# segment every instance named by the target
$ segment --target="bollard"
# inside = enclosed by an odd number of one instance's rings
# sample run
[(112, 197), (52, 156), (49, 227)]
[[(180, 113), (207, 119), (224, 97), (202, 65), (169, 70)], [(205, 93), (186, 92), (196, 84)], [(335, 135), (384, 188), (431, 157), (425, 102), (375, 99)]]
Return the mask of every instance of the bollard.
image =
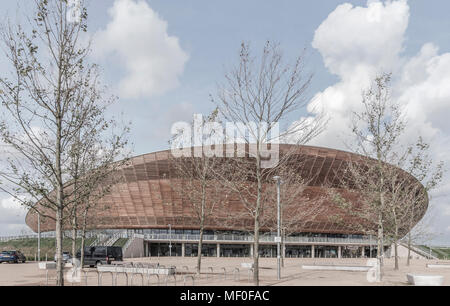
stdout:
[(240, 279), (240, 272), (239, 268), (235, 268), (233, 272), (234, 280), (235, 282), (236, 280), (236, 274), (237, 276), (237, 281), (241, 280)]
[(224, 267), (222, 268), (223, 272), (223, 279), (226, 280), (226, 268)]

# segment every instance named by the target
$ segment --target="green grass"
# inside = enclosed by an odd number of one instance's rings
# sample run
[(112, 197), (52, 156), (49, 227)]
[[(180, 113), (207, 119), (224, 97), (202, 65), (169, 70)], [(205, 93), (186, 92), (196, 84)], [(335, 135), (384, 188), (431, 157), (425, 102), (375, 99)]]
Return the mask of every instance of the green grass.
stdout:
[[(0, 250), (18, 250), (22, 252), (27, 258), (27, 260), (33, 260), (37, 254), (37, 238), (29, 238), (25, 239), (12, 240), (5, 242), (0, 242)], [(49, 260), (53, 260), (56, 248), (56, 242), (55, 238), (41, 238), (41, 260), (45, 260), (47, 253), (47, 257)], [(63, 251), (72, 252), (72, 241), (67, 238), (63, 240)], [(81, 238), (76, 240), (76, 249), (78, 250), (81, 245)], [(96, 238), (86, 239), (86, 246), (93, 242)]]
[(450, 248), (432, 248), (432, 250), (438, 254), (440, 259), (445, 259), (450, 258)]
[[(449, 248), (445, 248), (431, 247), (432, 253), (432, 254), (436, 256), (440, 259), (446, 259), (450, 258), (450, 246)], [(422, 245), (419, 246), (419, 247), (426, 252), (429, 253), (430, 249), (430, 247)]]
[(128, 240), (128, 238), (120, 238), (114, 243), (113, 247), (114, 246), (124, 247)]

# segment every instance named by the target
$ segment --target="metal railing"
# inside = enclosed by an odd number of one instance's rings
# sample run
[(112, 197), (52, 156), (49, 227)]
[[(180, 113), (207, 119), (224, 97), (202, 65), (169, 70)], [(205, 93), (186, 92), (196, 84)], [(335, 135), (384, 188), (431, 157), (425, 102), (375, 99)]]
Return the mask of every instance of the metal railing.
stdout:
[[(348, 244), (353, 244), (376, 245), (376, 240), (369, 238), (345, 238), (323, 237), (314, 237), (294, 236), (285, 238), (285, 243), (325, 243)], [(183, 241), (198, 241), (201, 235), (189, 234), (144, 234), (144, 240), (160, 240)], [(215, 241), (223, 241), (244, 242), (253, 243), (253, 236), (249, 235), (223, 235), (219, 234), (217, 235), (204, 235), (203, 240), (208, 242)], [(260, 242), (275, 243), (275, 236), (260, 236)]]
[(104, 246), (112, 246), (121, 238), (125, 238), (122, 236), (126, 236), (122, 233), (117, 233), (115, 234), (107, 240), (104, 244)]
[[(133, 238), (142, 238), (146, 240), (161, 240), (184, 241), (199, 241), (200, 234), (137, 234), (135, 233), (130, 235), (127, 231), (117, 231), (117, 232), (109, 234), (93, 232), (88, 232), (85, 238), (97, 238), (91, 245), (108, 244), (114, 240), (121, 238), (128, 238), (127, 244), (124, 247), (124, 249), (132, 242)], [(324, 243), (347, 244), (372, 245), (376, 245), (376, 239), (368, 237), (358, 238), (345, 238), (323, 237), (289, 236), (284, 239), (285, 243)], [(215, 234), (213, 235), (204, 235), (203, 240), (209, 242), (218, 241), (222, 242), (225, 241), (249, 243), (253, 242), (253, 235), (231, 234)], [(36, 234), (32, 234), (30, 235), (25, 235), (4, 237), (0, 237), (1, 242), (24, 239), (37, 239), (38, 235)], [(271, 235), (260, 235), (260, 242), (267, 243), (275, 243), (275, 236)], [(41, 233), (41, 238), (55, 238), (55, 233), (53, 232)]]
[[(24, 235), (6, 236), (0, 237), (0, 242), (5, 242), (13, 240), (37, 239), (38, 239), (38, 234), (26, 234), (28, 235)], [(54, 238), (56, 237), (55, 232), (45, 232), (40, 234), (41, 238), (41, 239), (50, 238)], [(86, 238), (88, 239), (99, 236), (98, 235), (98, 234), (94, 232), (87, 232), (86, 234)], [(65, 237), (71, 237), (72, 233), (70, 232), (64, 232), (63, 235)], [(80, 237), (81, 233), (80, 234), (79, 232), (78, 237)]]

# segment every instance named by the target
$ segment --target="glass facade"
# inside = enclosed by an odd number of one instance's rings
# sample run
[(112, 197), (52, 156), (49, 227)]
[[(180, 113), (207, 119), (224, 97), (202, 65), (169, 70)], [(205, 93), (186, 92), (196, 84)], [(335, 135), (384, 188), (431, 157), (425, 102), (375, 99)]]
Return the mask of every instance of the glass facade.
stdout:
[(315, 246), (314, 249), (315, 255), (313, 255), (317, 258), (337, 258), (338, 256), (338, 247), (336, 246)]
[[(202, 256), (209, 257), (216, 257), (217, 255), (217, 245), (215, 244), (202, 244)], [(194, 244), (186, 243), (185, 246), (185, 256), (190, 257), (196, 257), (198, 254), (198, 244)]]
[[(369, 236), (357, 235), (310, 233), (300, 233), (288, 236), (281, 248), (284, 252), (284, 258), (347, 258), (376, 257), (376, 246), (373, 239), (370, 246)], [(126, 233), (129, 237), (137, 233), (145, 236), (145, 248), (146, 256), (177, 256), (196, 257), (198, 253), (198, 244), (194, 241), (198, 239), (199, 230), (174, 230), (176, 229), (155, 229), (125, 230), (121, 233)], [(249, 257), (253, 254), (253, 238), (248, 232), (236, 231), (204, 231), (205, 239), (202, 248), (202, 256), (207, 257)], [(275, 233), (267, 232), (261, 234), (261, 242), (259, 246), (259, 257), (264, 258), (277, 258), (277, 246), (274, 242)], [(295, 239), (295, 237), (306, 237), (309, 239)], [(357, 245), (359, 243), (367, 244), (365, 246)], [(350, 242), (346, 239), (355, 239)], [(363, 241), (354, 241), (359, 239)]]
[(311, 256), (311, 246), (288, 245), (287, 246), (286, 244), (285, 251), (285, 257), (288, 258), (310, 258)]
[(259, 253), (260, 257), (276, 257), (277, 255), (277, 246), (275, 245), (259, 245)]
[(250, 255), (250, 248), (251, 246), (247, 244), (221, 244), (220, 247), (220, 257), (249, 257)]
[(155, 257), (164, 256), (182, 256), (182, 244), (178, 243), (171, 243), (173, 244), (165, 243), (150, 243), (148, 248), (149, 252), (149, 256)]

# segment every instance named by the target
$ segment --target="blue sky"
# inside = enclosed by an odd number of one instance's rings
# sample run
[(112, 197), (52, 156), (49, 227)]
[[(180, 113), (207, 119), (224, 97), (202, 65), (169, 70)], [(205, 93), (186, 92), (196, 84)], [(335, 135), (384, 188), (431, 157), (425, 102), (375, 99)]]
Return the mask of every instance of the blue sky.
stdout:
[[(258, 52), (265, 40), (278, 41), (287, 58), (293, 58), (307, 47), (307, 69), (315, 74), (308, 94), (310, 99), (315, 99), (332, 118), (328, 130), (311, 144), (341, 148), (348, 120), (346, 116), (359, 101), (361, 89), (367, 86), (370, 78), (382, 69), (394, 72), (394, 96), (410, 111), (408, 136), (422, 134), (432, 145), (435, 158), (450, 163), (450, 124), (446, 122), (450, 112), (450, 91), (446, 81), (450, 81), (450, 19), (448, 15), (450, 4), (448, 0), (347, 1), (335, 0), (320, 1), (292, 0), (265, 1), (249, 0), (198, 0), (194, 1), (140, 0), (90, 0), (89, 6), (90, 22), (89, 33), (95, 40), (93, 60), (102, 65), (104, 82), (110, 86), (111, 93), (119, 95), (119, 103), (112, 109), (112, 113), (124, 112), (125, 119), (132, 120), (132, 140), (136, 155), (167, 148), (171, 124), (176, 121), (192, 119), (192, 113), (206, 113), (213, 108), (208, 95), (216, 93), (216, 83), (222, 81), (225, 68), (236, 63), (240, 43), (247, 40)], [(432, 202), (434, 207), (433, 231), (440, 234), (434, 239), (437, 244), (450, 244), (450, 181), (447, 175), (440, 189), (435, 191)], [(22, 214), (5, 198), (0, 209), (0, 235), (14, 234), (24, 228)], [(17, 2), (3, 0), (2, 15), (13, 16)]]

